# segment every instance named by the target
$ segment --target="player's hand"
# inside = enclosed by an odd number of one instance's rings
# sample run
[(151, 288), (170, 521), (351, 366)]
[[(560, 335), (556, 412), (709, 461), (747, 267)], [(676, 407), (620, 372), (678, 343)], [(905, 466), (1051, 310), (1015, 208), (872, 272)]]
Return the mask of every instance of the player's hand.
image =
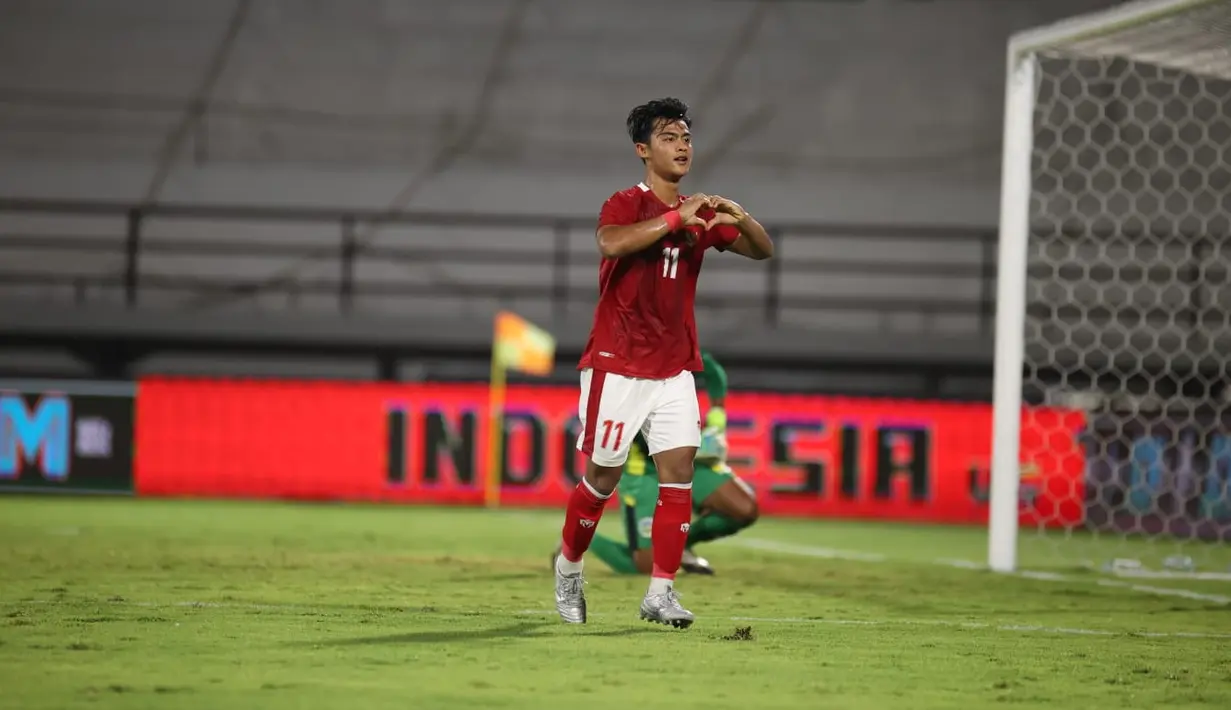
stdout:
[(697, 226), (705, 228), (707, 225), (706, 221), (697, 216), (697, 212), (702, 209), (708, 207), (713, 207), (713, 198), (704, 194), (697, 194), (691, 196), (683, 202), (677, 210), (683, 221), (683, 226)]
[(747, 212), (737, 203), (731, 200), (717, 196), (711, 196), (711, 205), (717, 214), (705, 225), (707, 230), (719, 225), (737, 225), (747, 217)]
[(707, 428), (702, 432), (700, 445), (695, 455), (695, 461), (713, 466), (717, 466), (724, 463), (728, 454), (728, 444), (724, 433), (712, 428)]
[(747, 216), (746, 210), (740, 205), (732, 200), (718, 196), (711, 196), (710, 198), (712, 207), (719, 213), (724, 213), (739, 217), (741, 219)]

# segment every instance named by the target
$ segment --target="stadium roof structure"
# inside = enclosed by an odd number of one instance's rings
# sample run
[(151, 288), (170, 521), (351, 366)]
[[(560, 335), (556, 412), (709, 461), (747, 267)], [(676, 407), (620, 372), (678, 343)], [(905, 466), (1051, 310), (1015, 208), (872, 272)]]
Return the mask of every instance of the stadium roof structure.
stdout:
[[(592, 172), (625, 167), (630, 157), (622, 122), (630, 106), (658, 95), (682, 95), (705, 126), (698, 170), (729, 162), (775, 170), (860, 172), (997, 171), (998, 161), (1001, 66), (970, 67), (970, 45), (984, 41), (997, 58), (1010, 31), (1110, 3), (1114, 0), (1034, 0), (1028, 3), (920, 3), (892, 0), (858, 3), (687, 0), (672, 7), (685, 20), (646, 24), (645, 18), (660, 10), (656, 1), (494, 0), (485, 3), (420, 0), (219, 1), (167, 0), (31, 0), (7, 3), (0, 29), (0, 163), (78, 161), (145, 165), (149, 174), (140, 197), (156, 200), (168, 175), (192, 165), (264, 165), (405, 170), (411, 182), (458, 165), (550, 169), (585, 164)], [(902, 131), (903, 115), (916, 130)]]

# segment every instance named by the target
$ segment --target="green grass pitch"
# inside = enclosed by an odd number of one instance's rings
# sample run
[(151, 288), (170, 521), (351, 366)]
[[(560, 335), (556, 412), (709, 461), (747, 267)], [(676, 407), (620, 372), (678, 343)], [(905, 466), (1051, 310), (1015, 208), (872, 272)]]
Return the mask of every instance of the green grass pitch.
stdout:
[[(559, 512), (113, 499), (4, 497), (0, 510), (0, 708), (348, 708), (582, 708), (586, 710), (832, 708), (1231, 708), (1231, 583), (1199, 580), (1113, 581), (1075, 569), (1052, 568), (1062, 579), (997, 575), (933, 563), (936, 558), (982, 560), (986, 541), (982, 530), (766, 519), (740, 537), (699, 549), (720, 572), (712, 578), (682, 576), (678, 585), (699, 621), (685, 632), (639, 622), (636, 609), (646, 580), (610, 575), (595, 558), (588, 563), (590, 624), (566, 627), (554, 616), (548, 556), (558, 536)], [(1044, 565), (1053, 557), (1026, 548), (1022, 558)], [(603, 531), (618, 532), (618, 516), (608, 516)]]

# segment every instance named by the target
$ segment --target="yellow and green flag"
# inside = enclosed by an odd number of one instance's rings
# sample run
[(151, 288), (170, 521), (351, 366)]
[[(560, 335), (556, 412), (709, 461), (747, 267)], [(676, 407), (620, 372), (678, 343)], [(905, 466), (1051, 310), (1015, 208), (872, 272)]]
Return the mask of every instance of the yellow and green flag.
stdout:
[(545, 376), (550, 374), (554, 366), (554, 357), (556, 344), (554, 336), (512, 312), (503, 311), (496, 314), (495, 323), (494, 356), (499, 366), (532, 375)]

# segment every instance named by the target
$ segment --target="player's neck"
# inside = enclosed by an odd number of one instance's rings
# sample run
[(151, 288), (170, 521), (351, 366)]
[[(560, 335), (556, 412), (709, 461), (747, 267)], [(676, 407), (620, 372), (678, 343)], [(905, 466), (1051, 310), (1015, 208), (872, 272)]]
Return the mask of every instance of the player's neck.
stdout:
[(654, 194), (659, 199), (665, 204), (669, 206), (674, 206), (679, 200), (679, 183), (659, 176), (651, 171), (647, 171), (644, 182)]

